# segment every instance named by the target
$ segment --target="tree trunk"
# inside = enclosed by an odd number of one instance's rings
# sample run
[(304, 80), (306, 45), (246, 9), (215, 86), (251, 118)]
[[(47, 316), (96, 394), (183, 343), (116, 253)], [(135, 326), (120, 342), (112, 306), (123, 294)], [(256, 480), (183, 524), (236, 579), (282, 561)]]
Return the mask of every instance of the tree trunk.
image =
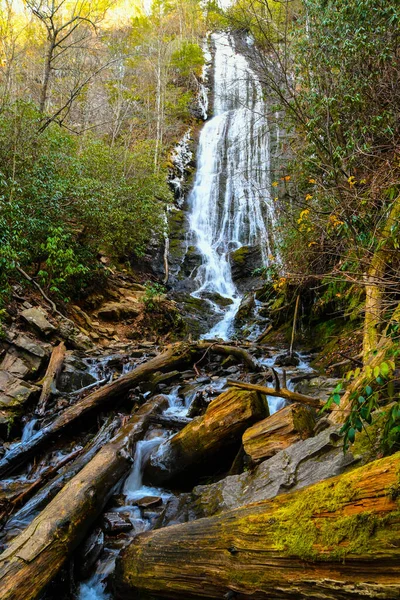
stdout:
[(254, 464), (274, 455), (278, 452), (288, 447), (294, 443), (302, 439), (306, 439), (312, 436), (315, 424), (315, 420), (312, 413), (309, 408), (300, 403), (296, 403), (283, 408), (267, 418), (259, 422), (247, 429), (243, 435), (243, 444), (245, 452), (251, 459)]
[(223, 393), (211, 402), (204, 415), (196, 418), (181, 431), (162, 444), (151, 457), (145, 471), (147, 477), (152, 483), (161, 484), (168, 482), (181, 483), (178, 478), (183, 477), (185, 487), (193, 478), (201, 475), (214, 473), (223, 462), (224, 454), (231, 450), (236, 453), (243, 433), (249, 426), (261, 419), (267, 414), (267, 406), (258, 393), (235, 389)]
[(0, 600), (33, 600), (39, 597), (47, 584), (52, 580), (69, 555), (83, 539), (91, 525), (101, 512), (117, 484), (131, 467), (133, 447), (136, 441), (143, 435), (152, 412), (164, 407), (165, 399), (158, 397), (143, 406), (110, 442), (102, 448), (89, 464), (63, 488), (43, 512), (38, 515), (23, 533), (16, 538), (0, 557)]
[(142, 593), (169, 598), (190, 600), (202, 598), (268, 600), (282, 599), (305, 600), (311, 599), (340, 600), (373, 598), (396, 599), (400, 597), (400, 551), (399, 540), (400, 528), (398, 467), (400, 455), (396, 454), (300, 491), (181, 525), (172, 526), (139, 535), (117, 560), (116, 582), (118, 599), (130, 600)]
[(366, 279), (365, 289), (366, 293), (363, 347), (364, 360), (370, 358), (372, 351), (376, 349), (379, 339), (379, 328), (381, 321), (383, 306), (384, 284), (383, 283), (388, 261), (390, 257), (390, 238), (392, 234), (393, 227), (397, 222), (400, 216), (400, 196), (393, 203), (383, 229), (378, 237), (378, 246), (372, 258)]
[(66, 349), (64, 342), (62, 342), (54, 348), (50, 360), (46, 373), (43, 380), (42, 390), (36, 411), (38, 415), (44, 415), (48, 401), (57, 383), (57, 380), (61, 372), (65, 355)]
[(242, 389), (256, 391), (267, 396), (277, 397), (292, 401), (293, 402), (297, 402), (308, 405), (315, 408), (320, 408), (324, 405), (319, 399), (292, 391), (286, 388), (282, 388), (278, 390), (255, 384), (233, 380), (227, 380), (228, 385)]
[(22, 465), (42, 447), (67, 427), (73, 423), (79, 418), (122, 396), (140, 382), (148, 379), (157, 371), (168, 371), (189, 363), (197, 354), (199, 350), (196, 345), (178, 344), (171, 346), (163, 353), (147, 362), (140, 365), (131, 372), (95, 391), (74, 405), (69, 407), (51, 423), (40, 430), (28, 441), (18, 445), (6, 454), (0, 461), (0, 478), (13, 472)]

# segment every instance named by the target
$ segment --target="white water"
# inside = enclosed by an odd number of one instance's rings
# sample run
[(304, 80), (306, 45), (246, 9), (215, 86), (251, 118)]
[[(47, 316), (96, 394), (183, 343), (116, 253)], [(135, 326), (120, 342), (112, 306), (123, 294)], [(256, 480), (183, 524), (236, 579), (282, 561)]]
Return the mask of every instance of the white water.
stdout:
[(212, 35), (215, 48), (214, 73), (214, 117), (204, 125), (199, 141), (197, 173), (194, 186), (188, 200), (190, 208), (189, 218), (191, 233), (202, 258), (202, 263), (196, 274), (197, 288), (193, 295), (200, 298), (204, 292), (216, 293), (233, 300), (220, 322), (206, 335), (228, 339), (241, 298), (232, 278), (229, 253), (245, 245), (259, 245), (264, 264), (268, 263), (269, 247), (269, 237), (266, 223), (274, 224), (273, 204), (270, 192), (270, 149), (266, 109), (260, 83), (245, 57), (236, 51), (233, 38), (226, 33)]

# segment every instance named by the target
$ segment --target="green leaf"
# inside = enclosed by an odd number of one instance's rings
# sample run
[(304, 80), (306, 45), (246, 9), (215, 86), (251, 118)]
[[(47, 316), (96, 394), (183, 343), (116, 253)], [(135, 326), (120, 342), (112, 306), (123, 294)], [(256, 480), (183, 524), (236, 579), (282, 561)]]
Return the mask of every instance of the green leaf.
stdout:
[(380, 370), (379, 366), (375, 366), (373, 370), (374, 377), (377, 378), (380, 374)]
[(389, 375), (390, 371), (390, 367), (389, 366), (386, 362), (382, 362), (380, 366), (380, 371), (381, 375), (385, 378)]
[(372, 395), (373, 391), (371, 387), (372, 386), (368, 386), (365, 388), (365, 392), (367, 396), (368, 396)]
[(335, 393), (333, 396), (333, 402), (338, 405), (340, 404), (341, 398), (339, 394)]
[(348, 438), (351, 443), (354, 443), (355, 439), (356, 432), (354, 428), (350, 428), (348, 432)]

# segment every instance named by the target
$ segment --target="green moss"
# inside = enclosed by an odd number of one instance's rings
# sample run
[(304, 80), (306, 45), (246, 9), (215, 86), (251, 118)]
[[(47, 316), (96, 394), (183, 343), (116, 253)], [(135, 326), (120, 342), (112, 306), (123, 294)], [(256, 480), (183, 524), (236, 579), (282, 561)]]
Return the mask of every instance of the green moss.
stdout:
[(233, 263), (240, 266), (245, 264), (246, 260), (247, 257), (250, 251), (249, 247), (245, 246), (242, 246), (242, 247), (234, 251), (230, 254), (230, 258)]
[(378, 457), (380, 450), (382, 432), (384, 428), (387, 415), (387, 411), (379, 411), (379, 412), (372, 414), (373, 420), (371, 425), (366, 425), (364, 429), (359, 433), (358, 433), (354, 442), (351, 447), (351, 451), (354, 456), (363, 456), (363, 462), (368, 462)]

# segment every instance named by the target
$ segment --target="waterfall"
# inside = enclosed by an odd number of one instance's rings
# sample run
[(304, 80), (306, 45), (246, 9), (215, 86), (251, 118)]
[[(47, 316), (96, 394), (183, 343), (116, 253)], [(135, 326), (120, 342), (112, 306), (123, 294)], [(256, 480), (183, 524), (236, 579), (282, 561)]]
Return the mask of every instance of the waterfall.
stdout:
[(232, 303), (220, 320), (207, 335), (228, 339), (241, 298), (232, 277), (229, 253), (243, 246), (259, 246), (264, 264), (268, 261), (270, 250), (267, 224), (274, 225), (273, 203), (270, 192), (270, 143), (266, 115), (267, 111), (260, 82), (245, 56), (237, 51), (233, 37), (226, 33), (212, 34), (215, 51), (214, 66), (214, 117), (206, 123), (200, 135), (198, 154), (198, 166), (194, 186), (188, 198), (190, 233), (203, 261), (196, 274), (197, 289), (192, 294), (196, 297), (205, 297), (212, 293), (231, 299)]

